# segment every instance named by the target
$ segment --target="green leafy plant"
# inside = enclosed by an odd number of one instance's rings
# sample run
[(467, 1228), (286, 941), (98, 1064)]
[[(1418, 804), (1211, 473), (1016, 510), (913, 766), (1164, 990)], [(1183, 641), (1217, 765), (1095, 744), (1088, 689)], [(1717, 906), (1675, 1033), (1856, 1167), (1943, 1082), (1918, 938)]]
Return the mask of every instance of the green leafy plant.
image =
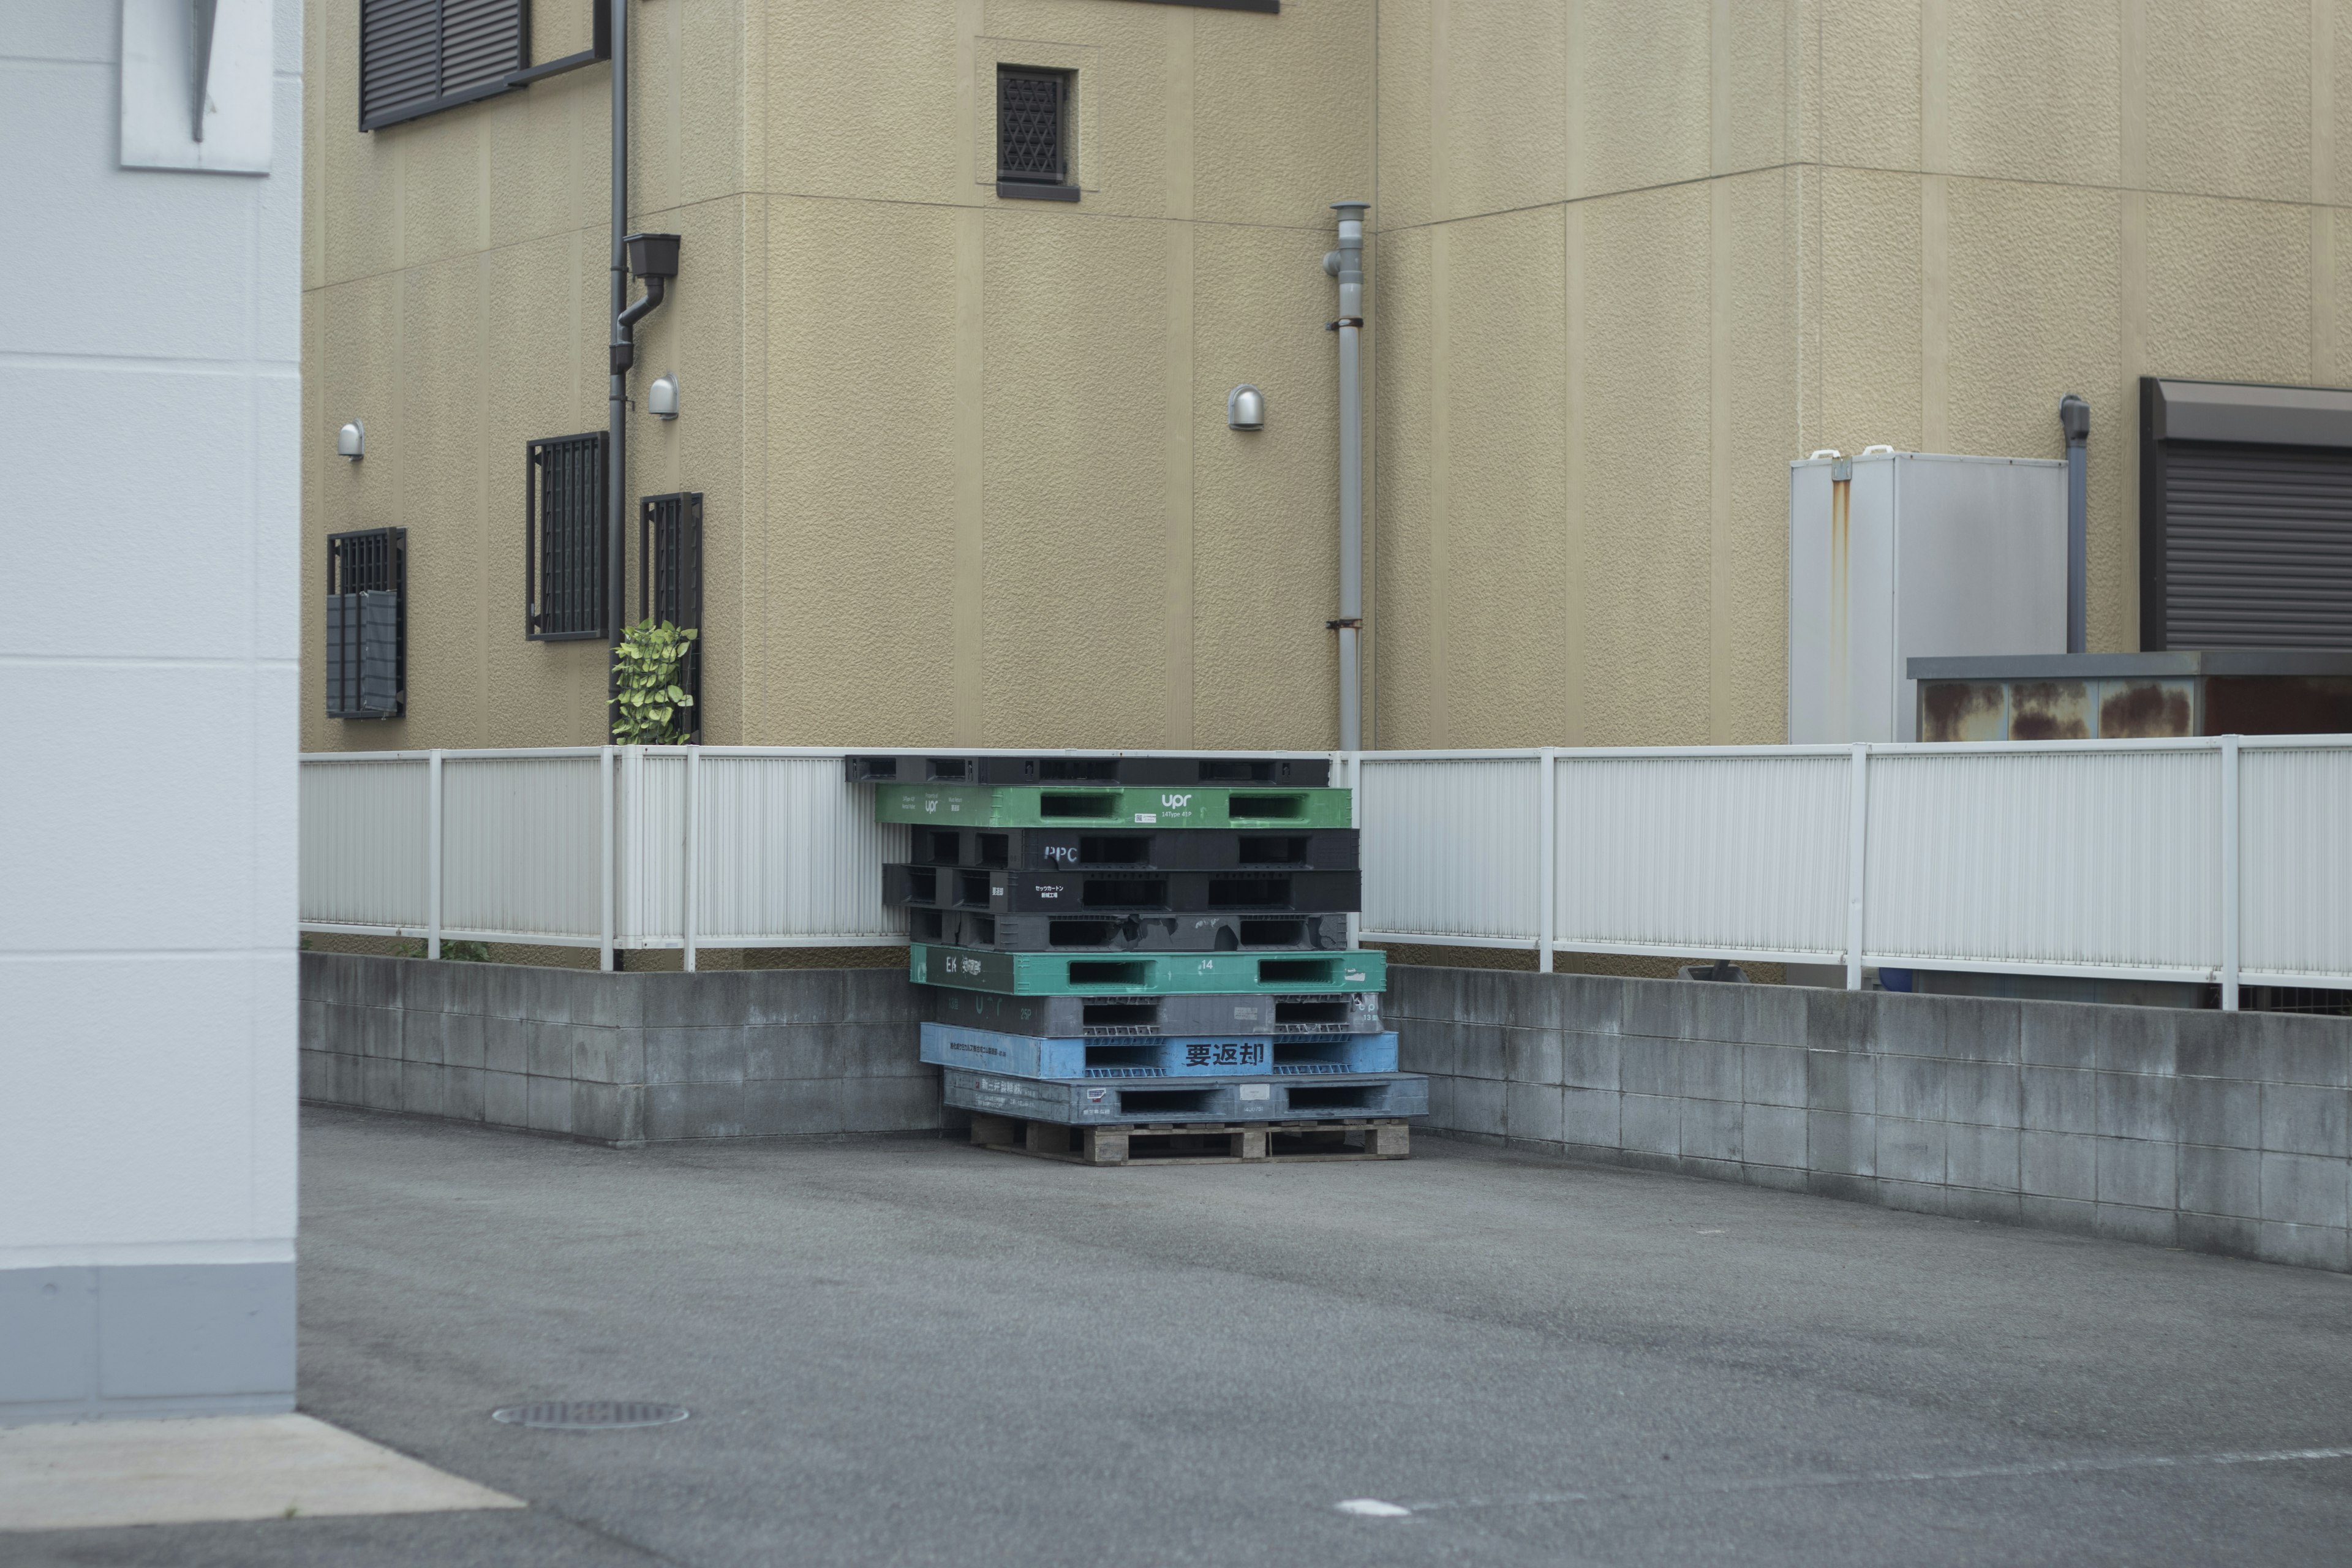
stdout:
[(699, 631), (650, 619), (629, 627), (614, 653), (616, 694), (610, 701), (615, 710), (612, 734), (617, 745), (683, 744), (692, 731), (686, 711), (695, 702), (682, 684), (691, 645)]
[[(488, 943), (480, 941), (445, 938), (441, 944), (441, 956), (444, 961), (482, 963), (491, 962)], [(426, 956), (429, 944), (423, 940), (408, 940), (400, 944), (400, 956), (419, 959)]]

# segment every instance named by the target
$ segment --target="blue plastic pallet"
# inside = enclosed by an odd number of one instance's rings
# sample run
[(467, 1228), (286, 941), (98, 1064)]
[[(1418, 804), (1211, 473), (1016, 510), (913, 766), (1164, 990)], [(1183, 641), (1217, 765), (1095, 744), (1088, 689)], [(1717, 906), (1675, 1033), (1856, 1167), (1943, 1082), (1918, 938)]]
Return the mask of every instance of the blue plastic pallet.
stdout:
[(943, 1073), (943, 1094), (948, 1106), (1026, 1121), (1075, 1126), (1293, 1121), (1400, 1118), (1428, 1114), (1427, 1079), (1412, 1074), (1349, 1075), (1308, 1079), (1231, 1076), (1119, 1083), (1034, 1078), (948, 1067)]
[(1399, 1038), (1394, 1032), (1294, 1037), (1226, 1035), (1212, 1037), (1151, 1037), (1115, 1039), (1032, 1037), (929, 1022), (921, 1026), (920, 1058), (925, 1062), (1038, 1079), (1147, 1079), (1244, 1074), (1291, 1077), (1396, 1072)]

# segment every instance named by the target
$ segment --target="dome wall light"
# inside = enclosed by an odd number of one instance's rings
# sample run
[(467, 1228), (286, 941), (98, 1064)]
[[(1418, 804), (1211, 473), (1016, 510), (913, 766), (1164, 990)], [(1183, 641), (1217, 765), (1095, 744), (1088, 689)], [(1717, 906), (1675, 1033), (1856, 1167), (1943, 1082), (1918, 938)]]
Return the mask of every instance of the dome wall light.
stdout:
[(353, 461), (361, 460), (364, 455), (364, 425), (362, 420), (354, 420), (342, 426), (338, 433), (336, 449), (338, 456)]
[(1256, 431), (1265, 428), (1265, 395), (1259, 388), (1252, 384), (1244, 384), (1233, 388), (1228, 397), (1228, 425), (1236, 431)]
[(677, 419), (678, 413), (678, 386), (674, 374), (666, 373), (652, 383), (647, 390), (647, 411), (656, 417), (667, 420)]

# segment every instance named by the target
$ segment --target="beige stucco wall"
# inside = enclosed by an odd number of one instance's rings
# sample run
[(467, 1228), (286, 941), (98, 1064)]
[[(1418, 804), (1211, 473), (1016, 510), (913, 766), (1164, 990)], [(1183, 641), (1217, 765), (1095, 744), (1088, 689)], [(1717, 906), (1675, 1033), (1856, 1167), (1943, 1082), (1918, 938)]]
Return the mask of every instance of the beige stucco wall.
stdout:
[[(1369, 741), (1381, 746), (1771, 742), (1782, 738), (1786, 462), (1822, 446), (2059, 456), (2058, 397), (2092, 400), (2092, 646), (2137, 647), (2137, 376), (2341, 384), (2352, 372), (2336, 237), (2352, 186), (2334, 151), (2352, 103), (2352, 0), (2126, 0), (2060, 9), (2007, 0), (1288, 0), (1279, 18), (1116, 0), (649, 0), (635, 7), (635, 224), (686, 235), (680, 285), (641, 331), (637, 385), (674, 370), (686, 405), (675, 425), (633, 421), (631, 490), (706, 493), (707, 739), (753, 742), (1319, 746), (1333, 743), (1336, 464), (1328, 201), (1360, 195), (1371, 211)], [(521, 628), (523, 439), (602, 426), (607, 79), (603, 67), (368, 136), (354, 131), (356, 0), (311, 0), (305, 270), (305, 746), (532, 745), (602, 739), (602, 646), (529, 644)], [(324, 533), (391, 521), (411, 530), (411, 718), (390, 725), (324, 720), (316, 653)], [(1078, 70), (1080, 204), (1003, 202), (989, 182), (997, 61)], [(539, 58), (585, 44), (586, 0), (535, 0)], [(1267, 390), (1268, 430), (1228, 432), (1223, 395), (1242, 380)], [(364, 416), (369, 458), (335, 460), (333, 428)]]
[(2352, 31), (2338, 0), (2136, 0), (2061, 8), (2014, 0), (1381, 0), (1380, 48), (1375, 739), (1383, 747), (1774, 742), (1783, 739), (1786, 461), (1815, 448), (1903, 448), (2057, 458), (2056, 402), (2072, 390), (2092, 401), (2090, 639), (2094, 649), (2137, 647), (2137, 377), (2339, 384), (2352, 374), (2335, 236), (2352, 187), (2334, 152), (2351, 103)]
[[(632, 225), (683, 234), (681, 279), (640, 331), (635, 390), (666, 369), (680, 380), (682, 417), (631, 422), (631, 492), (705, 492), (706, 740), (761, 743), (1323, 746), (1336, 742), (1336, 443), (1328, 205), (1370, 178), (1371, 0), (1316, 0), (1276, 17), (1097, 0), (703, 3), (635, 8)], [(325, 720), (316, 658), (305, 673), (306, 747), (579, 744), (603, 739), (602, 646), (529, 644), (522, 632), (523, 440), (604, 425), (607, 70), (600, 67), (366, 136), (352, 130), (356, 0), (313, 0), (307, 331), (306, 572), (320, 579), (326, 532), (394, 521), (410, 529), (410, 717), (389, 724)], [(993, 188), (992, 91), (999, 61), (1077, 70), (1079, 204), (1000, 201)], [(537, 58), (585, 43), (585, 0), (536, 0)], [(1245, 437), (1225, 428), (1225, 393), (1243, 381), (1265, 389), (1269, 428)], [(355, 466), (331, 457), (334, 426), (363, 416), (370, 455)], [(321, 637), (317, 580), (310, 584), (306, 649)]]

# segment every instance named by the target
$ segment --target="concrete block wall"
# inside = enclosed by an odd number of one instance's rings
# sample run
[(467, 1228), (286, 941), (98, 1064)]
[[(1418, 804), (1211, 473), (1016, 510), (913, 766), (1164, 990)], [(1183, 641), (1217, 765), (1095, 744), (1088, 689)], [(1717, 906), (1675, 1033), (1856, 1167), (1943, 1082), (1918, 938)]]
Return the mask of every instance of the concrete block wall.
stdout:
[(917, 1058), (923, 997), (900, 971), (881, 969), (629, 973), (309, 952), (301, 956), (301, 1096), (316, 1102), (439, 1117), (620, 1144), (692, 1139), (943, 1130), (953, 1114), (942, 1108), (939, 1070)]
[(1804, 1191), (1928, 1213), (2028, 1225), (2338, 1270), (2352, 1268), (2347, 1218), (2352, 1204), (2352, 1019), (1396, 966), (1388, 1000), (1406, 1069), (1430, 1075), (1431, 1130), (1581, 1159)]

